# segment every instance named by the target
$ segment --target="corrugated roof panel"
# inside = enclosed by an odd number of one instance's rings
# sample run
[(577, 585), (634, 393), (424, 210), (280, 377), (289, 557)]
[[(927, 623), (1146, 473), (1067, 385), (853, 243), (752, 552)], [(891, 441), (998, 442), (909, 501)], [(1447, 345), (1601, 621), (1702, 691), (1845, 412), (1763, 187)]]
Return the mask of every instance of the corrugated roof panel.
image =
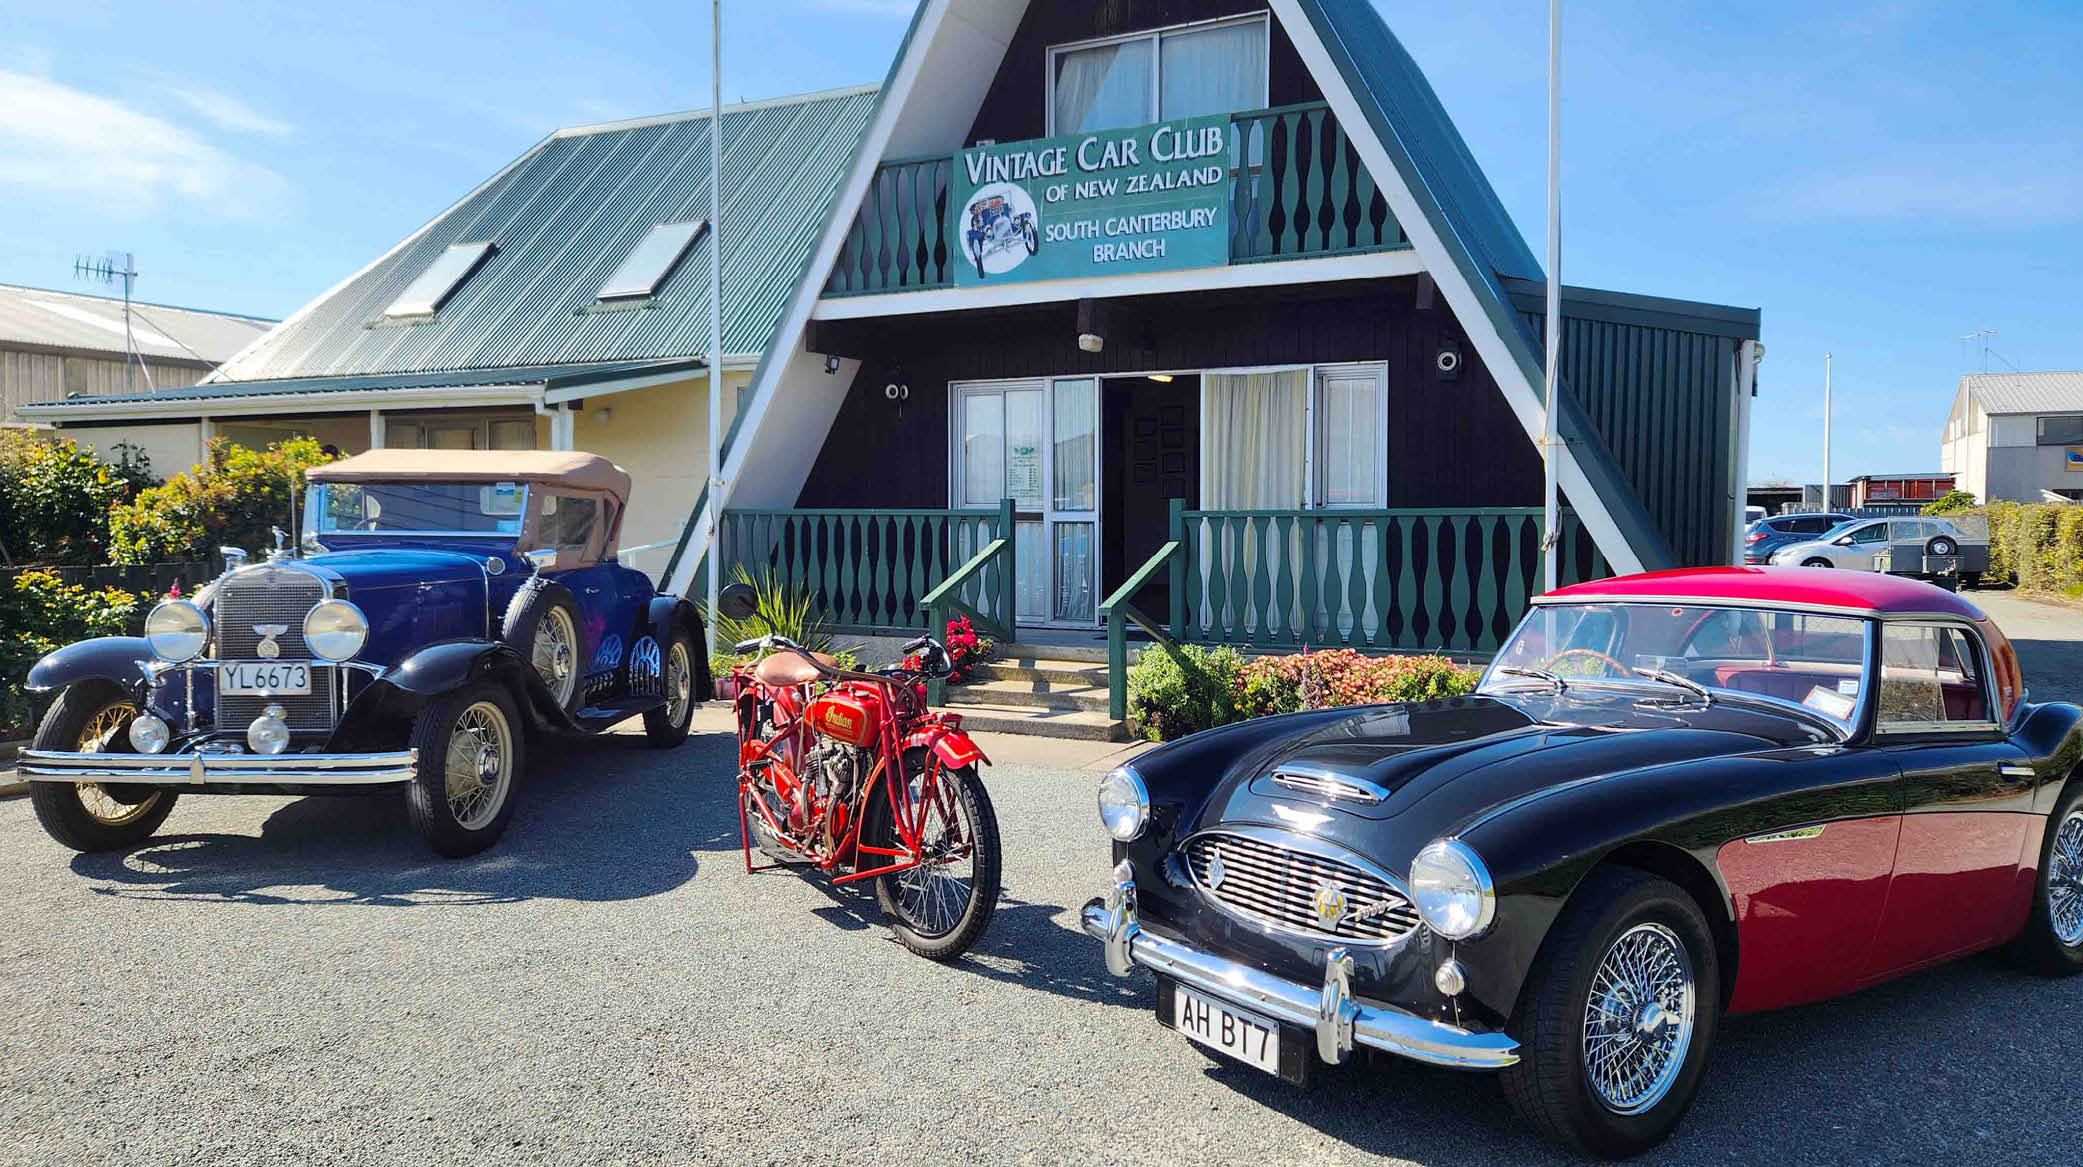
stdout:
[[(645, 301), (604, 311), (594, 303), (600, 284), (657, 223), (708, 216), (709, 118), (704, 111), (555, 133), (382, 259), (306, 309), (216, 374), (222, 380), (343, 376), (700, 356), (708, 351), (708, 234)], [(724, 108), (724, 174), (725, 352), (762, 352), (826, 215), (835, 188), (858, 146), (875, 99), (874, 87)], [(417, 322), (383, 321), (382, 309), (453, 242), (493, 239), (499, 247), (432, 318)]]
[(2083, 371), (2044, 371), (2003, 374), (1970, 374), (1962, 378), (1961, 388), (1981, 403), (1985, 411), (1995, 414), (2063, 412), (2083, 411)]
[[(9, 342), (107, 353), (118, 360), (125, 351), (122, 299), (11, 285), (0, 285), (0, 345)], [(133, 300), (131, 329), (139, 353), (148, 359), (225, 361), (264, 333), (274, 321), (236, 314), (208, 312)]]

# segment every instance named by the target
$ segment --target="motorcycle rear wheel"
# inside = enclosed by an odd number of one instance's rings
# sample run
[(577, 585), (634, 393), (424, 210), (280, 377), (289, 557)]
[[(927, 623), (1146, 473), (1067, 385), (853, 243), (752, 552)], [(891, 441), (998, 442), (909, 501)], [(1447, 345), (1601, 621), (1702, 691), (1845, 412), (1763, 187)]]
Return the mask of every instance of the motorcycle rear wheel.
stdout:
[[(1000, 834), (990, 798), (975, 767), (938, 768), (927, 750), (911, 750), (904, 755), (905, 770), (912, 783), (915, 799), (923, 797), (925, 780), (935, 778), (941, 785), (941, 806), (951, 806), (962, 838), (968, 840), (968, 857), (875, 879), (877, 904), (898, 940), (914, 953), (936, 961), (953, 961), (971, 948), (987, 927), (1000, 898), (1002, 870)], [(886, 797), (880, 791), (870, 799), (861, 838), (876, 846), (895, 847), (899, 844)], [(933, 810), (922, 827), (922, 846), (929, 849), (950, 835), (950, 825), (944, 812)]]

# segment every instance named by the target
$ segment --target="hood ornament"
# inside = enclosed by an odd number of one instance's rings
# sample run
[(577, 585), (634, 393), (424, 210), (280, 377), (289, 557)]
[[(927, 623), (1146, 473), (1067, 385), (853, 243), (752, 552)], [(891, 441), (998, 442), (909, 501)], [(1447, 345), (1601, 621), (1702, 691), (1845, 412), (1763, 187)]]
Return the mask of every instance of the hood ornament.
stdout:
[(288, 624), (257, 624), (252, 626), (254, 632), (262, 638), (256, 647), (255, 654), (262, 659), (277, 659), (280, 655), (280, 648), (276, 638), (288, 632)]

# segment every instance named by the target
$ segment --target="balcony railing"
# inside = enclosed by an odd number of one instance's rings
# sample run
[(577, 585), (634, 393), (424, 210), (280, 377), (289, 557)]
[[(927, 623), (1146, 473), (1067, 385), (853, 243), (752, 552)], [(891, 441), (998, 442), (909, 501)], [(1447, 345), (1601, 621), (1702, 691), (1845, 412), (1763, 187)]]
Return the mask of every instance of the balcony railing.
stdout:
[[(1230, 262), (1234, 264), (1355, 254), (1410, 246), (1379, 187), (1326, 103), (1317, 102), (1232, 115), (1229, 200), (1231, 212)], [(843, 244), (823, 294), (834, 297), (952, 287), (960, 253), (949, 248), (947, 218), (954, 159), (947, 155), (889, 161), (878, 168)]]

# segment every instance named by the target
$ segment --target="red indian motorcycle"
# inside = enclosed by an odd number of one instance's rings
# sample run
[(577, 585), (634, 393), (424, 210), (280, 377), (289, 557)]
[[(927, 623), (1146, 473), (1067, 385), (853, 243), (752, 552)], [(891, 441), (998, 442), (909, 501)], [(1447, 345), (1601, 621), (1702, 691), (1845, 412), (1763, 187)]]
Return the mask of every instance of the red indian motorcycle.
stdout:
[[(960, 726), (960, 716), (933, 711), (925, 703), (924, 680), (947, 672), (947, 651), (929, 636), (905, 646), (908, 664), (873, 672), (852, 671), (775, 634), (740, 643), (736, 651), (759, 653), (756, 662), (733, 669), (739, 749), (739, 811), (747, 871), (806, 864), (833, 875), (834, 884), (873, 881), (877, 903), (901, 943), (914, 952), (935, 960), (952, 960), (970, 948), (987, 926), (999, 898), (1002, 864), (998, 826), (976, 766), (987, 759)], [(777, 862), (754, 866), (753, 846)]]

